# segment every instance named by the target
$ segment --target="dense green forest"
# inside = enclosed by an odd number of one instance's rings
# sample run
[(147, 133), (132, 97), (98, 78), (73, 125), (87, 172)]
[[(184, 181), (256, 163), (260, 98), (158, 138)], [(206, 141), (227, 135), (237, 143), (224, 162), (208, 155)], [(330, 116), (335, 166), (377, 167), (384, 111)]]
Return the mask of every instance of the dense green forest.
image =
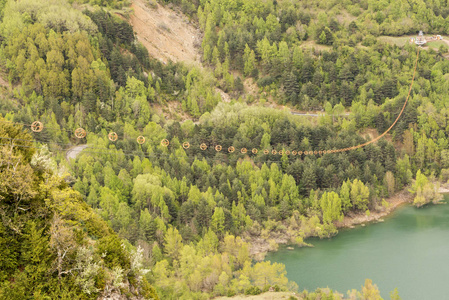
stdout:
[[(250, 0), (208, 1), (167, 1), (188, 15), (202, 29), (202, 68), (171, 62), (165, 64), (150, 56), (127, 22), (113, 12), (129, 5), (129, 1), (0, 1), (1, 17), (0, 32), (0, 74), (9, 84), (0, 93), (1, 132), (0, 191), (2, 223), (0, 229), (1, 256), (0, 287), (1, 298), (94, 298), (117, 292), (128, 297), (152, 297), (164, 299), (207, 299), (219, 295), (256, 294), (269, 289), (296, 290), (298, 285), (288, 280), (284, 265), (255, 260), (254, 241), (264, 239), (268, 250), (277, 250), (276, 235), (286, 236), (290, 242), (303, 246), (307, 237), (327, 238), (337, 234), (336, 224), (345, 216), (387, 209), (387, 198), (406, 188), (414, 194), (417, 207), (438, 199), (435, 181), (449, 181), (449, 62), (445, 57), (445, 48), (421, 50), (414, 85), (405, 111), (387, 138), (356, 151), (319, 155), (292, 155), (291, 151), (338, 149), (360, 144), (385, 131), (397, 117), (406, 99), (418, 50), (411, 44), (400, 47), (379, 41), (378, 36), (415, 34), (419, 29), (433, 34), (449, 32), (449, 4), (444, 1), (262, 1)], [(263, 106), (272, 102), (304, 110), (323, 110), (324, 116), (314, 119), (295, 116), (288, 111)], [(155, 109), (178, 101), (188, 120), (167, 118)], [(349, 299), (379, 299), (377, 288), (368, 280), (361, 292), (350, 291)], [(89, 146), (77, 159), (67, 162), (63, 152), (75, 143)], [(28, 124), (38, 120), (44, 124), (44, 131), (28, 133), (6, 121)], [(341, 299), (320, 290), (302, 294), (302, 299)], [(255, 81), (257, 95), (247, 95), (243, 82)], [(74, 130), (80, 126), (88, 131), (87, 138), (75, 139)], [(231, 95), (230, 103), (223, 102), (217, 88)], [(106, 136), (113, 130), (120, 138), (113, 143)], [(141, 134), (147, 140), (140, 146), (135, 140)], [(160, 144), (162, 138), (171, 141), (167, 148)], [(222, 145), (223, 151), (215, 151), (215, 145)], [(226, 150), (231, 146), (237, 150), (231, 154)]]
[(157, 298), (155, 291), (143, 276), (149, 271), (143, 268), (143, 250), (122, 242), (109, 226), (83, 201), (81, 195), (69, 187), (66, 181), (58, 174), (57, 166), (51, 158), (51, 154), (45, 146), (37, 151), (32, 147), (32, 137), (19, 126), (8, 123), (1, 118), (2, 125), (0, 131), (2, 139), (9, 138), (21, 147), (2, 146), (0, 150), (0, 179), (2, 183), (0, 190), (0, 212), (1, 216), (0, 231), (0, 298), (5, 299), (46, 299), (50, 298), (79, 299), (95, 299), (99, 297), (113, 297), (124, 294), (131, 298)]

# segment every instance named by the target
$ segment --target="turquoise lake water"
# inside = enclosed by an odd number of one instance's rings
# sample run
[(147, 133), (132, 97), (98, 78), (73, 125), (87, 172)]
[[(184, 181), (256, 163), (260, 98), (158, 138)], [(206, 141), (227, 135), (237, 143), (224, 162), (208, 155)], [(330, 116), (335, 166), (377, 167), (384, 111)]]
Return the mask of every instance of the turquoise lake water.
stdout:
[[(291, 251), (282, 246), (279, 251), (267, 255), (266, 260), (285, 264), (288, 278), (296, 282), (301, 290), (305, 289), (312, 291), (319, 287), (328, 287), (346, 295), (347, 291), (353, 289), (360, 290), (366, 278), (370, 278), (379, 288), (384, 299), (390, 299), (389, 292), (398, 287), (399, 294), (404, 300), (443, 299), (449, 299), (449, 203), (441, 205), (431, 205), (418, 209), (410, 206), (402, 207), (386, 218), (384, 222), (340, 231), (338, 235), (331, 239), (310, 239), (306, 241), (313, 244), (314, 248), (296, 248)], [(445, 201), (449, 202), (447, 196)]]

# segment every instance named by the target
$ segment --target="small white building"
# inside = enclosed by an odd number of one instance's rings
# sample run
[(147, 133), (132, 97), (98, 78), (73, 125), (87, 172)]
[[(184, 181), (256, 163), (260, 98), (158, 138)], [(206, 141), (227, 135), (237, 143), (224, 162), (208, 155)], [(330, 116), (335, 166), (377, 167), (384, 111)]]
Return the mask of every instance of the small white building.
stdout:
[(418, 36), (415, 40), (415, 44), (419, 45), (420, 46), (424, 45), (427, 42), (424, 36), (422, 31), (420, 31)]

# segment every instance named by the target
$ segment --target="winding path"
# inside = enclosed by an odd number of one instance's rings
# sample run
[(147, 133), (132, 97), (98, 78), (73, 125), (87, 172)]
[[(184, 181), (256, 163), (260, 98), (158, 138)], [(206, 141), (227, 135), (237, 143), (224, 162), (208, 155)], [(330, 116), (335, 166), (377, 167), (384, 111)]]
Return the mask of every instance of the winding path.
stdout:
[[(292, 111), (291, 112), (292, 115), (301, 116), (319, 117), (320, 117), (327, 115), (323, 112), (324, 113), (304, 113)], [(334, 116), (348, 116), (351, 114), (349, 113), (345, 113), (336, 115)]]
[(83, 150), (89, 146), (86, 144), (82, 144), (84, 145), (80, 145), (70, 148), (66, 153), (66, 159), (68, 160), (72, 159), (76, 159), (76, 158), (81, 152)]

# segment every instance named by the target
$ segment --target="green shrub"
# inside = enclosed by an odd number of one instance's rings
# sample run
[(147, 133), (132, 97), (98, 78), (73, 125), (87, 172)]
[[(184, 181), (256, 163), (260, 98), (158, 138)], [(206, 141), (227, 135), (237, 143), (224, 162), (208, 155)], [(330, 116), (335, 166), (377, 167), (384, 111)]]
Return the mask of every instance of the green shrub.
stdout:
[(258, 295), (262, 293), (261, 289), (260, 288), (256, 286), (253, 286), (251, 287), (246, 290), (245, 291), (245, 295)]

